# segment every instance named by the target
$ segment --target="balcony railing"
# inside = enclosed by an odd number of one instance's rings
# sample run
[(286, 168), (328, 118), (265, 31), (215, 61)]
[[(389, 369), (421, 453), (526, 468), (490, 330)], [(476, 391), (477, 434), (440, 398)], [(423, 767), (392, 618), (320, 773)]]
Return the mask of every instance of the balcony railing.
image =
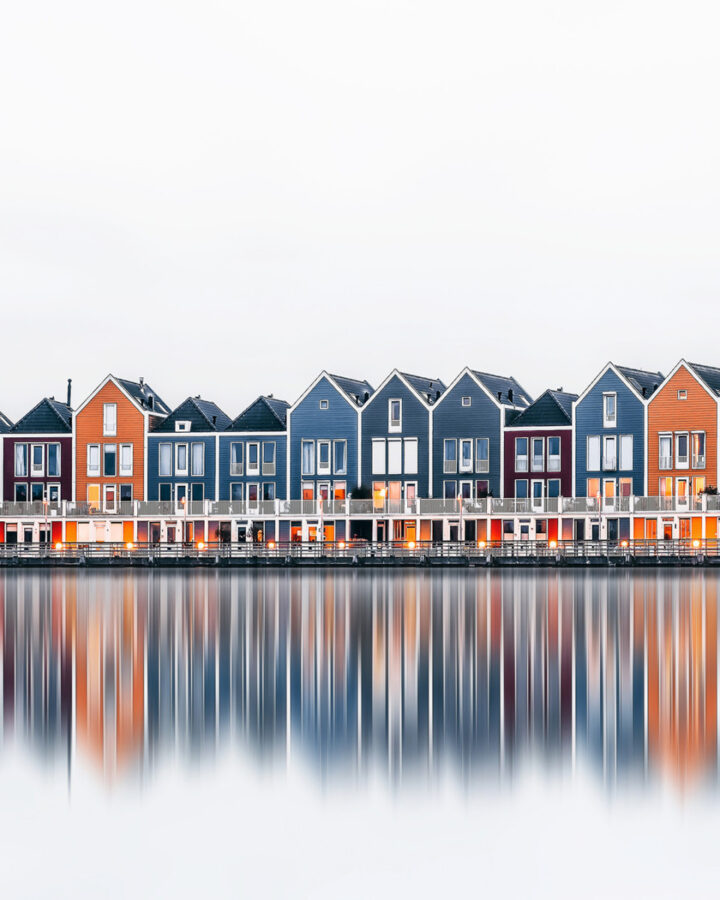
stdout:
[(524, 456), (517, 456), (515, 460), (515, 472), (528, 472), (528, 457)]
[(706, 458), (704, 453), (700, 455), (693, 455), (692, 460), (692, 467), (696, 469), (706, 469)]
[(536, 472), (540, 472), (544, 471), (544, 457), (532, 457), (532, 471)]
[(558, 456), (548, 456), (547, 471), (550, 472), (557, 472), (561, 471), (561, 458)]
[(614, 456), (604, 456), (602, 463), (602, 471), (613, 471), (617, 469), (617, 458)]
[(673, 461), (671, 456), (660, 456), (659, 463), (659, 468), (662, 470), (669, 470), (673, 468)]
[(476, 467), (475, 469), (476, 473), (480, 474), (489, 473), (489, 459), (477, 459), (476, 462)]

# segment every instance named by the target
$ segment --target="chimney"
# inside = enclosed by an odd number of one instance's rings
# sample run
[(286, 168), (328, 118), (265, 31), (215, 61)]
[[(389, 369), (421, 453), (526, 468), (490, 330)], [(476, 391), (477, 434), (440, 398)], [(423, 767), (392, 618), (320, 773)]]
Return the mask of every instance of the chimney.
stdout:
[(139, 381), (139, 385), (142, 391), (144, 392), (144, 377), (142, 376), (140, 376), (138, 380)]
[(67, 406), (71, 408), (71, 396), (72, 380), (70, 377), (67, 382)]

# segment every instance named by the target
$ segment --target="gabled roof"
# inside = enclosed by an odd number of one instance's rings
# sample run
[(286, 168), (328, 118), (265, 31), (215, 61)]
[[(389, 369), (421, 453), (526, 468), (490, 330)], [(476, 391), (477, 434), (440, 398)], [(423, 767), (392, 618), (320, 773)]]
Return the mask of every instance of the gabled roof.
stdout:
[(513, 418), (511, 424), (513, 428), (545, 426), (552, 426), (559, 427), (572, 425), (572, 403), (577, 399), (577, 395), (561, 391), (547, 390), (528, 407)]
[(439, 378), (430, 378), (404, 373), (400, 373), (416, 392), (424, 396), (428, 402), (433, 403), (446, 391), (446, 386)]
[(150, 410), (149, 401), (151, 397), (153, 404), (151, 412), (157, 415), (170, 415), (170, 410), (168, 406), (146, 382), (136, 382), (125, 379), (117, 378), (117, 381), (123, 388), (139, 405), (145, 409)]
[(695, 373), (716, 396), (720, 396), (720, 369), (714, 367), (692, 363), (687, 363), (687, 366), (691, 368)]
[(665, 377), (659, 372), (650, 372), (623, 366), (616, 366), (617, 369), (641, 396), (648, 398), (655, 392)]
[(240, 432), (257, 432), (274, 431), (281, 432), (286, 430), (287, 412), (289, 405), (286, 401), (280, 400), (270, 396), (260, 396), (242, 412), (226, 427), (225, 431)]
[(67, 404), (59, 402), (51, 397), (42, 400), (19, 420), (11, 429), (11, 433), (36, 434), (47, 433), (51, 434), (72, 432), (72, 409)]
[(197, 397), (189, 397), (184, 401), (155, 427), (153, 431), (162, 433), (175, 432), (175, 423), (179, 421), (190, 421), (190, 432), (223, 431), (230, 423), (230, 419), (214, 402)]
[(10, 431), (13, 426), (12, 422), (4, 413), (0, 412), (0, 434), (7, 433)]
[(374, 390), (368, 382), (335, 375), (330, 375), (330, 377), (335, 383), (348, 397), (354, 405), (360, 406), (373, 394)]
[(471, 370), (474, 376), (501, 404), (525, 408), (533, 402), (532, 398), (512, 376), (507, 377)]

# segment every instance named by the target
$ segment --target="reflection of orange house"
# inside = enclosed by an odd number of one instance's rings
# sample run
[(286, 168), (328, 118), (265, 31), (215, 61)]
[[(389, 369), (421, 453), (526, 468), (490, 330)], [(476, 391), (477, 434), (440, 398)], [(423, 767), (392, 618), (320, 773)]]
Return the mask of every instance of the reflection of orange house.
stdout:
[(74, 418), (75, 438), (75, 498), (108, 512), (116, 512), (120, 501), (145, 499), (146, 489), (145, 456), (146, 437), (153, 424), (170, 413), (168, 407), (144, 381), (132, 382), (109, 375), (77, 410)]
[(717, 486), (718, 398), (720, 394), (720, 369), (680, 361), (648, 402), (648, 495), (676, 499), (680, 503), (698, 495), (708, 485)]

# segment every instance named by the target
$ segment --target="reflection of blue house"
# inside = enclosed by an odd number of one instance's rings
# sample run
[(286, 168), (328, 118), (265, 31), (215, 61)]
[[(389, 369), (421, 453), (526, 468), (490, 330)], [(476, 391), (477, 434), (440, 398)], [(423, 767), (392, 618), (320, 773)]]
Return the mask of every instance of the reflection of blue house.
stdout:
[(147, 466), (148, 499), (182, 502), (183, 498), (198, 501), (216, 498), (216, 482), (217, 436), (230, 422), (229, 417), (214, 403), (197, 397), (189, 397), (148, 434)]
[(465, 368), (438, 400), (433, 409), (432, 496), (447, 499), (454, 499), (459, 496), (469, 499), (492, 495), (502, 497), (503, 456), (503, 428), (519, 413), (528, 408), (533, 399), (514, 378), (479, 372)]
[(270, 395), (259, 397), (230, 423), (219, 439), (219, 500), (244, 500), (254, 504), (259, 500), (269, 501), (287, 498), (287, 445), (286, 418), (289, 404)]
[(663, 380), (662, 374), (608, 364), (573, 404), (574, 464), (573, 495), (580, 497), (607, 497), (610, 501), (619, 496), (645, 495), (646, 467), (646, 421), (648, 400)]
[(445, 390), (445, 386), (441, 380), (406, 374), (394, 369), (362, 409), (362, 454), (361, 467), (363, 484), (372, 489), (374, 496), (381, 495), (389, 500), (411, 499), (429, 496), (430, 444), (430, 432), (432, 409)]
[(359, 458), (359, 437), (361, 409), (373, 393), (373, 389), (368, 382), (332, 375), (322, 372), (287, 412), (289, 453), (288, 476), (288, 491), (290, 499), (342, 499), (360, 483)]

